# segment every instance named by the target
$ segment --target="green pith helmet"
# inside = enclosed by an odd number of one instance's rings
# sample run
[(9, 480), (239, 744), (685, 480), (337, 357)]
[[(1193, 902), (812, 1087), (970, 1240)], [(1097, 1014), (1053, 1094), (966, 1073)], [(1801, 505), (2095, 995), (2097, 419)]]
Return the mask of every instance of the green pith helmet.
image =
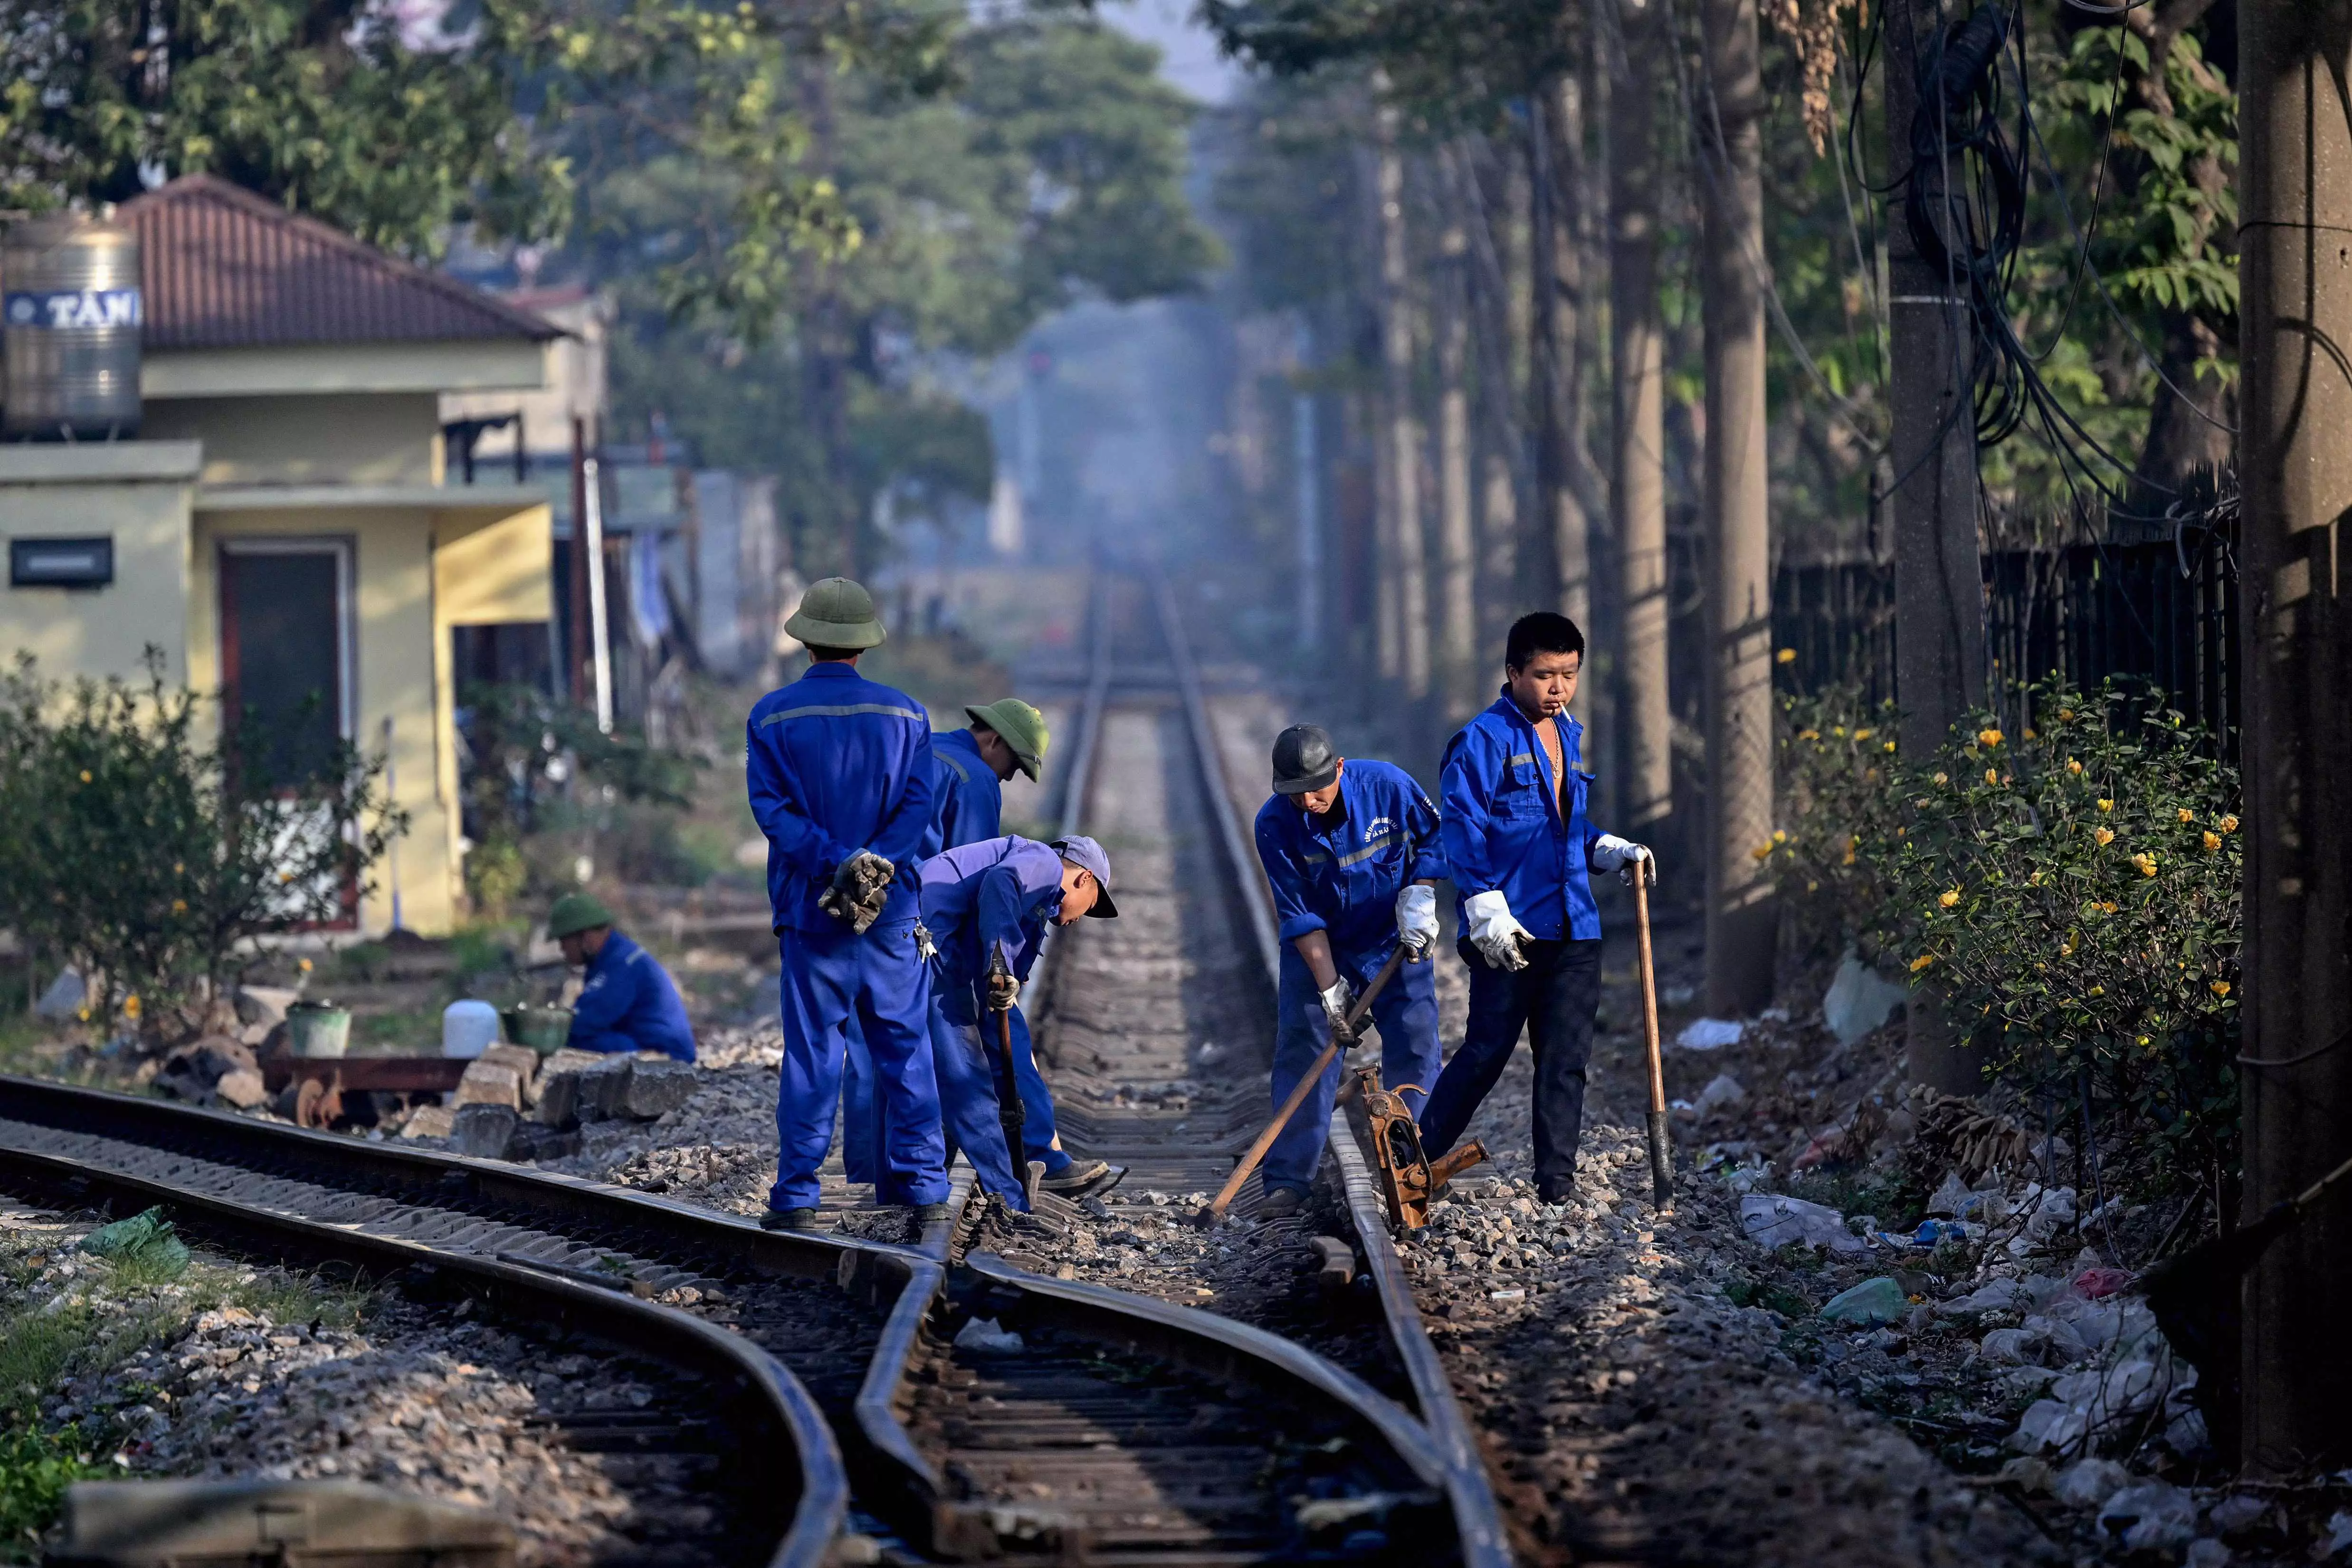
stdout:
[(611, 912), (595, 898), (586, 894), (573, 893), (559, 898), (551, 910), (548, 924), (548, 936), (551, 940), (557, 940), (601, 926), (609, 926), (614, 923)]
[(1038, 780), (1050, 739), (1044, 716), (1037, 708), (1017, 698), (1008, 697), (985, 706), (968, 706), (965, 710), (971, 721), (987, 727), (1000, 736), (1012, 750), (1022, 771), (1033, 781)]
[(837, 577), (818, 580), (806, 591), (797, 610), (785, 622), (784, 631), (805, 644), (824, 648), (860, 650), (881, 644), (886, 635), (868, 591), (852, 580)]

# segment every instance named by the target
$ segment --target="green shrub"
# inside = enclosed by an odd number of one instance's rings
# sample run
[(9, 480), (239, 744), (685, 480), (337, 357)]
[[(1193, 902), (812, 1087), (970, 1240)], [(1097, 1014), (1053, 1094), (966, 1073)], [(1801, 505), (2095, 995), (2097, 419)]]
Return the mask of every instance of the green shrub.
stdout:
[(31, 1563), (40, 1560), (40, 1539), (62, 1509), (66, 1490), (75, 1481), (104, 1475), (106, 1468), (92, 1463), (79, 1428), (69, 1426), (54, 1432), (43, 1430), (36, 1422), (27, 1421), (0, 1433), (0, 1540), (7, 1563)]
[(373, 888), (369, 874), (408, 821), (382, 790), (383, 763), (340, 741), (329, 755), (289, 761), (288, 749), (257, 718), (211, 738), (198, 697), (163, 683), (160, 652), (150, 648), (146, 684), (82, 678), (68, 685), (40, 677), (29, 654), (0, 684), (0, 919), (37, 952), (70, 963), (93, 983), (93, 1014), (157, 1029), (167, 1013), (221, 993), (252, 937), (341, 922)]
[(1834, 958), (1850, 945), (1874, 957), (1886, 892), (1882, 880), (1882, 859), (1872, 847), (1891, 841), (1902, 817), (1898, 792), (1890, 785), (1898, 769), (1895, 711), (1891, 704), (1869, 705), (1852, 688), (1838, 688), (1817, 695), (1784, 697), (1781, 704), (1777, 796), (1783, 823), (1756, 853), (1774, 873), (1782, 904), (1790, 950), (1801, 966)]

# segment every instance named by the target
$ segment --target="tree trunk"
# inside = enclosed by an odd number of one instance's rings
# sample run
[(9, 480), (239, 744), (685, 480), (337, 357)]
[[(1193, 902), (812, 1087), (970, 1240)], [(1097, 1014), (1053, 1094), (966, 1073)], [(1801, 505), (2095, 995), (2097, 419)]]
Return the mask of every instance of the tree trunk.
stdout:
[(1514, 156), (1496, 157), (1492, 144), (1482, 141), (1459, 147), (1457, 191), (1471, 214), (1470, 315), (1475, 333), (1475, 375), (1480, 446), (1480, 554), (1477, 695), (1490, 694), (1507, 626), (1523, 606), (1517, 574), (1527, 465), (1525, 432), (1519, 416), (1527, 312), (1526, 179), (1523, 161)]
[(1436, 292), (1439, 397), (1438, 461), (1442, 605), (1439, 666), (1449, 718), (1474, 711), (1477, 705), (1475, 549), (1473, 514), (1470, 402), (1468, 386), (1467, 235), (1458, 219), (1449, 224), (1442, 241), (1443, 271)]
[[(1384, 377), (1381, 392), (1369, 399), (1372, 424), (1368, 433), (1372, 457), (1373, 508), (1370, 568), (1377, 667), (1381, 681), (1392, 685), (1402, 681), (1403, 670), (1402, 605), (1398, 591), (1397, 517), (1402, 486), (1410, 485), (1410, 468), (1400, 474), (1392, 427), (1397, 412)], [(1367, 196), (1368, 295), (1385, 358), (1390, 310), (1385, 282), (1385, 237), (1388, 224), (1381, 210), (1386, 203), (1387, 177), (1394, 154), (1382, 151), (1361, 154), (1363, 189)], [(1375, 110), (1385, 126), (1385, 110)]]
[(1402, 160), (1396, 147), (1397, 110), (1385, 105), (1379, 110), (1378, 200), (1381, 232), (1381, 306), (1386, 412), (1393, 488), (1392, 566), (1396, 610), (1400, 622), (1400, 673), (1406, 696), (1417, 703), (1430, 695), (1431, 649), (1426, 552), (1421, 507), (1422, 427), (1414, 407), (1412, 379), (1413, 337)]
[[(2239, 580), (2246, 643), (2243, 776), (2247, 793), (2243, 971), (2244, 1218), (2249, 1223), (2352, 1155), (2352, 710), (2343, 696), (2352, 667), (2352, 621), (2339, 540), (2352, 505), (2352, 382), (2338, 346), (2352, 341), (2352, 272), (2341, 265), (2344, 235), (2352, 232), (2352, 129), (2342, 111), (2339, 87), (2352, 73), (2352, 0), (2240, 0), (2243, 567)], [(2352, 1455), (2352, 1357), (2343, 1354), (2342, 1309), (2352, 1289), (2352, 1197), (2339, 1188), (2268, 1249), (2247, 1280), (2243, 1298), (2242, 1458), (2261, 1474), (2334, 1469)]]
[(1710, 1012), (1739, 1018), (1762, 1010), (1772, 996), (1777, 914), (1771, 885), (1755, 852), (1769, 841), (1774, 810), (1765, 330), (1764, 298), (1756, 264), (1762, 253), (1759, 40), (1756, 0), (1703, 0), (1703, 52), (1711, 103), (1701, 108), (1700, 152), (1705, 177), (1701, 269), (1706, 334), (1705, 511), (1708, 546), (1706, 734), (1710, 798), (1706, 928), (1706, 986)]
[[(1983, 699), (1984, 631), (1977, 524), (1978, 458), (1971, 400), (1972, 332), (1961, 287), (1920, 256), (1906, 222), (1889, 222), (1891, 465), (1898, 484), (1890, 500), (1895, 543), (1897, 688), (1902, 705), (1900, 744), (1905, 756), (1922, 762)], [(1887, 53), (1886, 140), (1897, 180), (1909, 173), (1919, 50), (1937, 25), (1937, 10), (1924, 0), (1888, 0), (1885, 24)], [(1944, 1015), (1939, 996), (1930, 985), (1916, 992), (1907, 1009), (1907, 1070), (1912, 1080), (1950, 1093), (1973, 1094), (1982, 1088), (1983, 1052), (1966, 1045)]]
[(1615, 60), (1611, 117), (1611, 253), (1613, 459), (1620, 602), (1619, 700), (1621, 831), (1635, 838), (1656, 839), (1672, 813), (1671, 716), (1668, 688), (1668, 594), (1665, 537), (1663, 336), (1657, 289), (1658, 183), (1656, 50), (1662, 40), (1658, 0), (1621, 0), (1622, 52)]
[(1561, 166), (1563, 149), (1581, 142), (1580, 94), (1572, 77), (1562, 76), (1530, 96), (1531, 273), (1534, 361), (1530, 370), (1535, 450), (1537, 524), (1528, 538), (1537, 555), (1528, 579), (1551, 588), (1551, 606), (1584, 628), (1591, 620), (1590, 521), (1574, 474), (1581, 387), (1578, 351), (1580, 271), (1573, 227), (1574, 182)]

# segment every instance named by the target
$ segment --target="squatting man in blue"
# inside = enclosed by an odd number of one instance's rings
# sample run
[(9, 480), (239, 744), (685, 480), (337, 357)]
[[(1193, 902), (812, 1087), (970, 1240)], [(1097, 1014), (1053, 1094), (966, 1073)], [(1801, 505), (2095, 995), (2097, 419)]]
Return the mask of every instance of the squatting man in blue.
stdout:
[[(1363, 988), (1401, 943), (1408, 956), (1368, 1009), (1381, 1043), (1381, 1077), (1416, 1110), (1441, 1061), (1432, 954), (1438, 934), (1433, 883), (1444, 875), (1436, 810), (1412, 776), (1388, 762), (1339, 757), (1324, 729), (1307, 724), (1285, 730), (1273, 745), (1273, 794), (1257, 813), (1254, 835), (1279, 918), (1278, 1020), (1271, 1083), (1273, 1103), (1282, 1105), (1329, 1040), (1353, 1044), (1347, 1016)], [(1299, 1210), (1320, 1161), (1342, 1067), (1335, 1058), (1272, 1145), (1265, 1161), (1259, 1216), (1276, 1218)]]
[(693, 1062), (697, 1048), (688, 1013), (673, 979), (652, 955), (614, 926), (614, 917), (604, 905), (589, 894), (573, 893), (558, 899), (549, 914), (548, 932), (561, 946), (566, 965), (583, 969), (583, 987), (574, 1003), (566, 1047), (605, 1053), (657, 1051), (681, 1061)]
[(1526, 1030), (1535, 1059), (1533, 1153), (1538, 1197), (1547, 1203), (1571, 1197), (1590, 1051), (1601, 984), (1601, 929), (1589, 879), (1595, 871), (1655, 878), (1654, 861), (1645, 847), (1601, 831), (1585, 816), (1591, 777), (1581, 768), (1581, 725), (1569, 714), (1585, 653), (1584, 635), (1568, 617), (1541, 611), (1518, 619), (1507, 635), (1504, 687), (1496, 701), (1454, 737), (1443, 755), (1441, 791), (1443, 861), (1456, 887), (1460, 953), (1471, 973), (1468, 1015), (1463, 1043), (1446, 1065), (1417, 1118), (1423, 1147), (1433, 1159), (1453, 1148)]
[(919, 940), (916, 867), (935, 811), (929, 716), (913, 697), (860, 676), (856, 659), (886, 636), (866, 589), (837, 577), (811, 586), (785, 629), (807, 646), (813, 663), (802, 678), (761, 698), (747, 718), (747, 782), (751, 806), (768, 842), (768, 883), (781, 959), (780, 1006), (783, 1040), (778, 1103), (779, 1166), (763, 1227), (801, 1231), (818, 1228), (819, 1169), (831, 1149), (848, 1023), (854, 1017), (873, 1064), (881, 1135), (875, 1176), (877, 1203), (912, 1207), (922, 1224), (945, 1218), (949, 1192), (940, 1094), (930, 1046), (930, 975)]

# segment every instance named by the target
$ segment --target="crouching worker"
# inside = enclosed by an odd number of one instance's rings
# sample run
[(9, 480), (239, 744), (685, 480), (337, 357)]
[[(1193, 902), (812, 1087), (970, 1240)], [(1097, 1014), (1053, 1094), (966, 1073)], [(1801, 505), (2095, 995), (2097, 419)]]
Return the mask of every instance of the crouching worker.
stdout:
[(614, 916), (595, 899), (582, 893), (559, 898), (550, 914), (548, 935), (561, 944), (566, 965), (585, 969), (583, 988), (574, 1003), (567, 1047), (604, 1053), (658, 1052), (688, 1063), (696, 1059), (696, 1046), (687, 1012), (675, 983), (656, 959), (628, 936), (614, 929)]
[(951, 849), (924, 862), (920, 894), (923, 924), (934, 946), (930, 1043), (950, 1152), (960, 1146), (974, 1166), (982, 1188), (1024, 1211), (1029, 1207), (1022, 1172), (1015, 1168), (1003, 1123), (1003, 1086), (1011, 1082), (997, 1013), (1025, 1036), (1017, 1004), (1020, 988), (1034, 967), (1047, 922), (1066, 926), (1083, 916), (1115, 917), (1108, 858), (1094, 840), (1079, 836), (1046, 844), (1008, 835)]
[[(1369, 1009), (1381, 1044), (1381, 1079), (1416, 1110), (1439, 1068), (1438, 1017), (1431, 952), (1438, 934), (1433, 883), (1444, 875), (1436, 811), (1416, 781), (1392, 764), (1339, 758), (1324, 729), (1300, 725), (1282, 732), (1273, 747), (1273, 794), (1257, 813), (1254, 835), (1280, 921), (1279, 1018), (1271, 1083), (1273, 1105), (1280, 1107), (1333, 1036), (1352, 1044), (1344, 1019), (1358, 997), (1400, 943), (1408, 956)], [(1272, 1145), (1264, 1164), (1262, 1216), (1286, 1216), (1300, 1208), (1319, 1164), (1342, 1068), (1336, 1058)]]
[(1442, 766), (1443, 847), (1458, 900), (1461, 954), (1471, 973), (1465, 1035), (1417, 1118), (1424, 1150), (1433, 1158), (1453, 1148), (1526, 1030), (1534, 1055), (1533, 1153), (1538, 1196), (1548, 1203), (1571, 1196), (1601, 977), (1601, 932), (1589, 874), (1642, 867), (1654, 880), (1647, 848), (1599, 831), (1585, 818), (1591, 776), (1580, 769), (1580, 724), (1569, 715), (1586, 645), (1581, 632), (1564, 615), (1538, 612), (1516, 622), (1507, 637), (1505, 686), (1499, 698), (1449, 741)]

